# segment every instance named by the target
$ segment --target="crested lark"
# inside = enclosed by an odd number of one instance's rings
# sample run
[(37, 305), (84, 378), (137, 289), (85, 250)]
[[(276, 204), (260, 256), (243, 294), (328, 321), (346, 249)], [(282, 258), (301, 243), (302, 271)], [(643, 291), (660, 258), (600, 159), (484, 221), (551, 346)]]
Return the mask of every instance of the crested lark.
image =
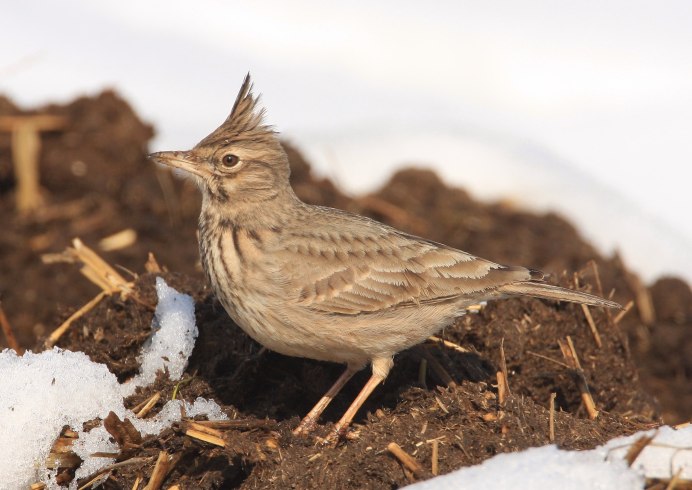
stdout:
[(247, 75), (230, 114), (223, 124), (189, 151), (158, 152), (149, 156), (155, 161), (190, 172), (201, 189), (203, 198), (199, 224), (199, 243), (201, 260), (206, 276), (230, 317), (251, 337), (268, 348), (282, 354), (347, 364), (346, 370), (293, 432), (297, 434), (311, 431), (321, 413), (355, 372), (372, 363), (372, 376), (327, 439), (335, 443), (342, 436), (361, 405), (390, 371), (396, 353), (419, 343), (455, 320), (469, 306), (487, 300), (520, 295), (606, 307), (620, 307), (616, 303), (588, 294), (545, 284), (541, 272), (521, 267), (501, 265), (431, 241), (410, 235), (370, 219), (335, 209), (305, 204), (295, 195), (289, 183), (289, 164), (276, 133), (263, 123), (264, 111), (259, 108)]

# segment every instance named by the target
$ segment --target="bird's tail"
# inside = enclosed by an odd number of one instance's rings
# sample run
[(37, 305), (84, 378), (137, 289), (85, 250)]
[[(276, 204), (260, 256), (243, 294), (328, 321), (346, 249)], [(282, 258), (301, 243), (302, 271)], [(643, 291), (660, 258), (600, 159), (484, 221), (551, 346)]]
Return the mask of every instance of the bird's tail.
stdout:
[(545, 283), (533, 281), (526, 281), (507, 284), (499, 287), (497, 291), (509, 295), (526, 295), (538, 298), (584, 304), (592, 306), (623, 309), (621, 305), (615, 302), (604, 299), (598, 296)]

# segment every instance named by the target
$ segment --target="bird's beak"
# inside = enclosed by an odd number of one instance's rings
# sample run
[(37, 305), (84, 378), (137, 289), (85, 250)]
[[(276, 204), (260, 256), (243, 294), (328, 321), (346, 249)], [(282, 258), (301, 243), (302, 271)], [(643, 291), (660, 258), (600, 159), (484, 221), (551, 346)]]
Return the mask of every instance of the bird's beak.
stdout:
[(190, 151), (165, 151), (149, 154), (148, 158), (154, 161), (171, 167), (178, 168), (198, 176), (201, 177), (207, 177), (208, 173), (202, 164)]

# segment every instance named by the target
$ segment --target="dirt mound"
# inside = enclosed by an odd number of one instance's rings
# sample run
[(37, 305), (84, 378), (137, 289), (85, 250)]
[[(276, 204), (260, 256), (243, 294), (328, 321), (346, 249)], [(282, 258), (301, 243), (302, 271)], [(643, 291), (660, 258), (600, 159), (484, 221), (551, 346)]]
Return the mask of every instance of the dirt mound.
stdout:
[[(603, 346), (598, 347), (580, 306), (516, 299), (493, 303), (442, 332), (441, 337), (470, 350), (464, 353), (433, 343), (401, 353), (389, 378), (367, 402), (356, 420), (358, 437), (335, 449), (317, 447), (312, 440), (292, 437), (290, 430), (340, 373), (341, 366), (265, 353), (229, 320), (204, 283), (198, 263), (195, 233), (200, 197), (191, 182), (178, 180), (146, 160), (147, 144), (153, 133), (115, 93), (108, 92), (63, 106), (50, 106), (36, 112), (64, 115), (69, 123), (65, 130), (42, 136), (41, 182), (46, 205), (30, 218), (14, 213), (14, 176), (11, 165), (10, 136), (0, 132), (0, 295), (4, 309), (24, 345), (31, 345), (99, 292), (72, 265), (42, 265), (40, 254), (62, 251), (76, 235), (97, 250), (110, 263), (139, 273), (150, 250), (171, 273), (165, 275), (172, 286), (195, 297), (200, 335), (179, 396), (192, 401), (197, 395), (215, 399), (244, 429), (223, 429), (224, 449), (185, 436), (183, 425), (144, 441), (137, 456), (156, 455), (161, 448), (180, 458), (165, 483), (189, 488), (284, 487), (393, 488), (409, 482), (399, 463), (385, 449), (390, 442), (397, 442), (423, 465), (429, 477), (433, 444), (438, 444), (440, 473), (479, 462), (497, 453), (549, 443), (548, 409), (551, 392), (556, 394), (555, 442), (566, 448), (591, 448), (616, 435), (627, 434), (660, 420), (673, 423), (688, 419), (692, 393), (692, 345), (689, 334), (692, 323), (692, 294), (684, 282), (664, 278), (646, 291), (616, 257), (603, 258), (564, 220), (555, 214), (533, 215), (505, 203), (482, 204), (462, 190), (448, 187), (432, 172), (420, 169), (401, 170), (377, 193), (355, 199), (345, 196), (328, 180), (315, 178), (297, 150), (287, 144), (295, 190), (304, 201), (347, 209), (499, 262), (537, 267), (553, 274), (556, 282), (575, 286), (574, 270), (580, 288), (609, 295), (624, 304), (650, 295), (654, 307), (640, 315), (637, 306), (617, 322), (604, 311), (591, 310)], [(105, 363), (122, 380), (137, 372), (136, 354), (148, 336), (153, 312), (141, 303), (112, 296), (74, 324), (58, 345), (87, 353), (93, 360)], [(567, 368), (559, 343), (570, 336), (584, 371), (584, 376), (600, 414), (590, 421), (582, 405), (575, 371)], [(324, 435), (368, 377), (365, 371), (355, 377), (324, 414), (317, 435)], [(152, 462), (120, 468), (110, 476), (113, 488), (129, 488), (138, 474), (150, 475)], [(98, 248), (101, 239), (128, 228), (136, 232), (136, 241), (125, 248), (108, 251)], [(154, 411), (173, 396), (174, 385), (161, 377), (156, 385), (134, 395), (127, 406), (134, 406), (158, 390), (163, 394)], [(512, 395), (500, 407), (496, 380), (503, 345)], [(155, 304), (152, 275), (138, 277), (137, 290), (144, 303)], [(0, 115), (23, 113), (8, 100), (0, 98)]]
[[(182, 488), (257, 487), (281, 487), (292, 483), (301, 488), (392, 488), (409, 482), (399, 463), (384, 450), (390, 442), (396, 442), (419, 461), (430, 477), (432, 443), (437, 440), (439, 471), (443, 473), (465, 465), (478, 463), (496, 454), (549, 443), (549, 394), (556, 393), (555, 443), (565, 448), (578, 449), (592, 448), (612, 438), (651, 426), (653, 411), (651, 401), (637, 381), (635, 366), (627, 358), (616, 328), (602, 331), (603, 347), (597, 349), (580, 309), (572, 305), (549, 305), (536, 300), (517, 300), (495, 303), (475, 315), (466, 316), (444, 332), (444, 337), (471, 349), (468, 353), (460, 353), (438, 344), (426, 344), (398, 355), (391, 375), (366, 403), (356, 420), (357, 437), (336, 448), (322, 448), (313, 440), (293, 436), (290, 431), (340, 374), (341, 366), (264, 352), (223, 314), (223, 309), (203, 282), (186, 275), (166, 274), (168, 284), (194, 297), (200, 334), (186, 374), (176, 395), (192, 402), (198, 396), (215, 399), (232, 419), (243, 422), (246, 429), (223, 430), (224, 449), (186, 437), (181, 424), (157, 437), (146, 438), (136, 456), (156, 456), (161, 449), (186, 462), (177, 464), (167, 482), (181, 484)], [(149, 334), (153, 311), (142, 304), (155, 304), (154, 275), (145, 274), (137, 281), (138, 302), (110, 297), (88, 315), (74, 324), (59, 346), (82, 350), (97, 362), (105, 363), (123, 381), (137, 372), (136, 355)], [(569, 334), (582, 360), (591, 392), (601, 412), (595, 422), (586, 418), (572, 371), (561, 366), (563, 360), (557, 344)], [(351, 381), (326, 412), (315, 434), (326, 437), (330, 424), (338, 419), (370, 374), (364, 370)], [(163, 394), (153, 413), (172, 397), (176, 384), (160, 376), (158, 382), (134, 395), (126, 405), (133, 408), (158, 391)], [(503, 338), (512, 394), (502, 407), (499, 403), (495, 376), (500, 367), (500, 345)], [(153, 461), (117, 470), (111, 478), (117, 488), (128, 488), (139, 474), (151, 474)], [(430, 365), (439, 364), (446, 376), (430, 368), (420, 377), (421, 359)], [(599, 325), (607, 323), (604, 313), (593, 312)]]
[[(153, 134), (152, 128), (141, 122), (128, 105), (113, 92), (105, 92), (93, 98), (81, 98), (65, 106), (49, 106), (39, 112), (67, 117), (68, 125), (63, 131), (44, 133), (41, 138), (40, 177), (44, 206), (32, 217), (22, 217), (14, 211), (14, 175), (12, 171), (10, 135), (0, 132), (0, 207), (3, 219), (0, 241), (0, 293), (4, 307), (22, 343), (31, 345), (35, 335), (56, 327), (56, 305), (75, 307), (99, 292), (96, 287), (84, 282), (76, 269), (69, 266), (43, 266), (40, 254), (62, 250), (78, 235), (87, 243), (96, 244), (103, 238), (126, 229), (133, 229), (138, 236), (134, 245), (102, 255), (111, 263), (135, 270), (141, 267), (141, 258), (150, 250), (160, 249), (160, 258), (182, 271), (193, 272), (196, 256), (193, 224), (196, 219), (197, 205), (192, 197), (196, 191), (145, 160), (147, 144)], [(0, 104), (0, 109), (8, 108), (6, 113), (16, 113), (9, 104)], [(174, 249), (165, 244), (175, 243)]]

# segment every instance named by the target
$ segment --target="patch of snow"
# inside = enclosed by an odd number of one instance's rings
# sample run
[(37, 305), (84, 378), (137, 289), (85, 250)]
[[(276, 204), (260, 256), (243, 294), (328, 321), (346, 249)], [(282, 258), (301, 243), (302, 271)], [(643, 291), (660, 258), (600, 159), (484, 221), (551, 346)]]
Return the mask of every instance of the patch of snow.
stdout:
[[(475, 466), (462, 469), (406, 487), (417, 490), (439, 490), (469, 488), (488, 488), (514, 490), (552, 490), (558, 486), (562, 490), (600, 489), (639, 490), (644, 488), (645, 478), (670, 478), (680, 470), (680, 478), (692, 479), (692, 426), (676, 430), (666, 426), (653, 430), (641, 432), (625, 437), (618, 437), (593, 450), (583, 451), (563, 451), (553, 445), (529, 449), (516, 453), (502, 453)], [(629, 448), (643, 436), (654, 436), (654, 440), (642, 451), (630, 468), (624, 459)]]
[(48, 476), (44, 464), (53, 444), (65, 425), (78, 432), (82, 430), (82, 423), (95, 418), (105, 418), (111, 410), (122, 416), (125, 412), (120, 386), (115, 375), (109, 372), (105, 365), (93, 363), (83, 352), (71, 352), (56, 348), (40, 353), (27, 352), (21, 357), (11, 350), (4, 350), (0, 355), (0, 450), (0, 490), (24, 488), (35, 481)]
[(185, 402), (187, 416), (191, 418), (200, 415), (206, 415), (211, 420), (226, 420), (228, 417), (221, 409), (219, 405), (215, 401), (202, 398), (203, 397), (199, 397), (191, 404)]
[(205, 415), (210, 420), (227, 420), (228, 418), (219, 405), (214, 401), (199, 397), (192, 403), (182, 400), (170, 400), (163, 406), (159, 413), (153, 417), (146, 419), (140, 419), (132, 420), (134, 426), (142, 435), (157, 434), (174, 423), (180, 421), (184, 410), (186, 416), (191, 418), (200, 415)]
[(74, 451), (83, 461), (70, 488), (76, 488), (76, 481), (112, 463), (113, 459), (91, 457), (94, 452), (117, 452), (118, 448), (102, 425), (87, 432), (82, 431), (84, 422), (98, 418), (103, 419), (112, 411), (121, 419), (129, 418), (143, 435), (158, 433), (182, 418), (182, 407), (189, 416), (206, 415), (211, 419), (227, 419), (221, 408), (215, 401), (198, 398), (192, 403), (180, 400), (169, 400), (158, 414), (148, 419), (138, 419), (124, 405), (124, 398), (133, 392), (136, 386), (146, 385), (155, 379), (156, 371), (166, 369), (173, 380), (180, 379), (186, 366), (198, 333), (195, 321), (193, 299), (168, 287), (163, 279), (157, 278), (157, 291), (159, 300), (156, 311), (156, 330), (141, 356), (141, 371), (135, 381), (121, 385), (105, 365), (92, 362), (85, 353), (68, 351), (58, 348), (38, 353), (28, 351), (20, 357), (12, 350), (0, 351), (0, 490), (27, 488), (32, 482), (43, 481), (51, 488), (59, 488), (55, 480), (56, 472), (45, 468), (46, 458), (65, 425), (79, 434), (73, 445)]
[(659, 428), (625, 437), (620, 437), (613, 439), (599, 449), (611, 461), (624, 458), (630, 446), (644, 435), (653, 436), (653, 441), (645, 447), (633, 464), (634, 469), (650, 478), (670, 478), (681, 469), (680, 479), (692, 480), (692, 425), (677, 430), (667, 425)]
[(600, 489), (639, 490), (643, 488), (644, 479), (628, 468), (624, 461), (607, 462), (595, 451), (562, 451), (553, 445), (524, 450), (518, 453), (502, 453), (478, 465), (462, 469), (407, 487), (418, 490), (434, 489), (439, 490), (467, 488), (486, 488), (514, 490), (532, 490), (553, 489), (558, 487), (562, 490)]
[(155, 331), (151, 338), (144, 347), (140, 359), (141, 364), (140, 374), (128, 382), (123, 387), (125, 391), (124, 396), (132, 394), (136, 387), (149, 385), (155, 381), (157, 371), (167, 371), (171, 380), (177, 380), (181, 378), (193, 349), (198, 333), (194, 313), (194, 301), (190, 296), (180, 293), (168, 286), (162, 278), (158, 277), (156, 281), (156, 289), (159, 300), (155, 312), (154, 325)]

